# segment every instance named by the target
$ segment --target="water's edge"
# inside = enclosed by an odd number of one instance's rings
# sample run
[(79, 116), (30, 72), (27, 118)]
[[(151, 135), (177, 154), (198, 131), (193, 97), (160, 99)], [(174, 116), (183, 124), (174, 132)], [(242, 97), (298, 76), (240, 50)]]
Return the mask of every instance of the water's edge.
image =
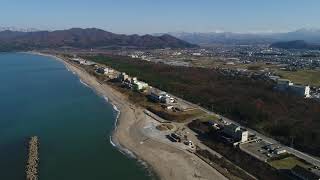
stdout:
[(68, 66), (70, 65), (62, 59), (56, 56), (49, 54), (45, 54), (37, 52), (20, 52), (34, 55), (43, 56), (56, 60), (61, 63), (63, 63), (63, 64), (67, 71), (71, 72), (71, 73), (77, 77), (82, 85), (86, 87), (91, 89), (95, 94), (103, 98), (108, 103), (113, 106), (113, 110), (117, 113), (116, 117), (114, 121), (113, 129), (110, 136), (109, 137), (109, 143), (125, 156), (129, 158), (135, 159), (147, 172), (148, 174), (151, 178), (156, 180), (161, 179), (153, 170), (153, 169), (149, 164), (138, 157), (135, 153), (124, 147), (114, 138), (114, 134), (116, 131), (119, 122), (118, 122), (121, 112), (117, 106), (113, 103), (109, 99), (108, 97), (99, 92), (93, 87), (84, 82), (78, 74), (70, 69)]

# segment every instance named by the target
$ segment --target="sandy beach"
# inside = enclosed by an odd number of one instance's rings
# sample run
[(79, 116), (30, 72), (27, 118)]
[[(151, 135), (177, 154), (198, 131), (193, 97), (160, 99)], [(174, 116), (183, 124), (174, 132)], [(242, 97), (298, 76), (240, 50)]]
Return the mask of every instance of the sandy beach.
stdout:
[(120, 112), (111, 140), (121, 150), (130, 155), (130, 154), (139, 160), (146, 163), (151, 172), (161, 179), (166, 180), (182, 180), (205, 179), (209, 179), (222, 180), (226, 178), (213, 168), (193, 154), (185, 150), (176, 147), (161, 141), (146, 133), (146, 129), (156, 121), (152, 119), (144, 113), (142, 108), (136, 106), (130, 103), (128, 99), (123, 95), (108, 85), (106, 84), (101, 84), (92, 76), (82, 69), (55, 56), (37, 53), (39, 55), (44, 55), (54, 57), (64, 63), (68, 69), (77, 75), (81, 81), (89, 86), (97, 93), (102, 96), (107, 97), (108, 101), (114, 105)]

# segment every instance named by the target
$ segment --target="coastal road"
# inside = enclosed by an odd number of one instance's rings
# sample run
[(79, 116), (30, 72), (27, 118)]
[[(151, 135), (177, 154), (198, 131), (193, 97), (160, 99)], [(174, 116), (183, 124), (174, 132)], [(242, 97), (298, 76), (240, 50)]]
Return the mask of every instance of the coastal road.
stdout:
[[(276, 140), (266, 136), (252, 129), (245, 127), (251, 134), (256, 134), (257, 137), (268, 143), (273, 144), (278, 144), (282, 146), (288, 152), (300, 158), (305, 160), (310, 163), (316, 166), (320, 167), (320, 159), (310, 155), (306, 153), (304, 153), (295, 149), (282, 144)], [(207, 113), (211, 115), (213, 115), (220, 116), (225, 122), (236, 124), (237, 126), (241, 126), (240, 124), (232, 120), (222, 116), (218, 114), (208, 110), (198, 105), (187, 101), (178, 97), (174, 96), (171, 93), (170, 96), (171, 96), (178, 99), (178, 100), (195, 107), (197, 107)]]

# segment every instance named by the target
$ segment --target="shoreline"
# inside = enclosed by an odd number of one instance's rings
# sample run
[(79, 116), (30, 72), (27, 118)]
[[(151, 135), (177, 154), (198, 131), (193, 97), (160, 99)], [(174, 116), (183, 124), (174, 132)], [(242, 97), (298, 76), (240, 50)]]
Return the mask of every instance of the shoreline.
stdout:
[(52, 58), (64, 64), (65, 68), (79, 79), (80, 83), (86, 87), (91, 89), (94, 93), (103, 98), (108, 104), (112, 105), (113, 111), (117, 112), (116, 113), (116, 117), (114, 121), (113, 128), (113, 129), (109, 137), (109, 143), (121, 153), (127, 157), (130, 158), (135, 159), (142, 167), (146, 169), (148, 176), (153, 177), (152, 179), (160, 179), (157, 174), (155, 174), (152, 167), (145, 161), (144, 161), (138, 157), (135, 153), (126, 148), (122, 145), (116, 140), (115, 140), (113, 136), (115, 132), (117, 129), (121, 111), (112, 101), (111, 102), (108, 96), (100, 92), (96, 89), (83, 81), (83, 77), (82, 77), (76, 72), (70, 68), (70, 66), (75, 67), (61, 58), (54, 55), (41, 53), (39, 52), (32, 52), (28, 51), (30, 52), (20, 52), (23, 53), (30, 54)]
[(50, 57), (63, 63), (67, 69), (78, 77), (80, 82), (91, 89), (97, 94), (105, 99), (107, 103), (111, 104), (117, 113), (112, 133), (109, 137), (110, 144), (116, 148), (127, 157), (136, 159), (139, 164), (146, 168), (149, 176), (153, 179), (163, 179), (167, 180), (171, 179), (180, 180), (188, 180), (199, 179), (200, 175), (204, 179), (227, 179), (219, 173), (205, 162), (191, 154), (178, 148), (166, 144), (145, 134), (144, 129), (151, 124), (155, 123), (153, 119), (148, 118), (143, 112), (143, 109), (132, 104), (129, 101), (124, 95), (114, 89), (109, 85), (105, 84), (101, 84), (91, 75), (81, 68), (68, 62), (57, 56), (49, 54), (45, 54), (37, 52), (26, 52), (30, 54)]

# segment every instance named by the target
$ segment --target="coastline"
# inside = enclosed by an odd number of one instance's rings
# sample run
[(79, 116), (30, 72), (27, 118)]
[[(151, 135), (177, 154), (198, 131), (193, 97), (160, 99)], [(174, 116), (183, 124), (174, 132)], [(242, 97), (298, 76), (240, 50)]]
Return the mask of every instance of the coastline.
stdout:
[[(50, 54), (46, 54), (38, 52), (21, 52), (24, 53), (48, 57), (52, 58), (59, 61), (63, 63), (66, 69), (71, 72), (78, 77), (81, 84), (94, 91), (94, 93), (95, 93), (103, 98), (108, 103), (112, 105), (113, 109), (116, 113), (117, 114), (115, 119), (113, 127), (113, 131), (111, 135), (109, 137), (110, 144), (114, 147), (116, 147), (120, 152), (128, 157), (136, 159), (139, 161), (141, 161), (142, 160), (138, 159), (136, 155), (128, 149), (124, 148), (120, 143), (114, 140), (113, 141), (113, 137), (114, 131), (116, 131), (118, 122), (121, 112), (115, 104), (111, 101), (109, 99), (108, 95), (105, 95), (104, 93), (97, 91), (97, 89), (92, 86), (88, 85), (87, 83), (82, 80), (84, 79), (81, 75), (70, 68), (70, 66), (74, 67), (73, 65), (67, 62), (61, 58)], [(149, 167), (148, 167), (147, 163), (142, 161), (142, 165), (145, 166), (147, 167), (145, 168), (151, 168)], [(89, 73), (88, 76), (90, 76)]]
[(117, 114), (114, 124), (114, 128), (112, 134), (109, 138), (110, 143), (118, 149), (122, 153), (129, 157), (134, 158), (141, 164), (146, 167), (151, 176), (158, 179), (174, 179), (179, 180), (190, 179), (199, 179), (199, 175), (203, 179), (226, 179), (214, 169), (204, 162), (198, 159), (193, 155), (180, 149), (168, 145), (155, 139), (148, 137), (143, 131), (143, 129), (154, 120), (147, 119), (142, 108), (134, 106), (125, 96), (108, 85), (99, 83), (95, 78), (82, 69), (70, 63), (65, 61), (59, 57), (53, 55), (36, 52), (26, 52), (32, 54), (50, 57), (63, 63), (67, 69), (77, 76), (82, 84), (90, 88), (112, 105)]

